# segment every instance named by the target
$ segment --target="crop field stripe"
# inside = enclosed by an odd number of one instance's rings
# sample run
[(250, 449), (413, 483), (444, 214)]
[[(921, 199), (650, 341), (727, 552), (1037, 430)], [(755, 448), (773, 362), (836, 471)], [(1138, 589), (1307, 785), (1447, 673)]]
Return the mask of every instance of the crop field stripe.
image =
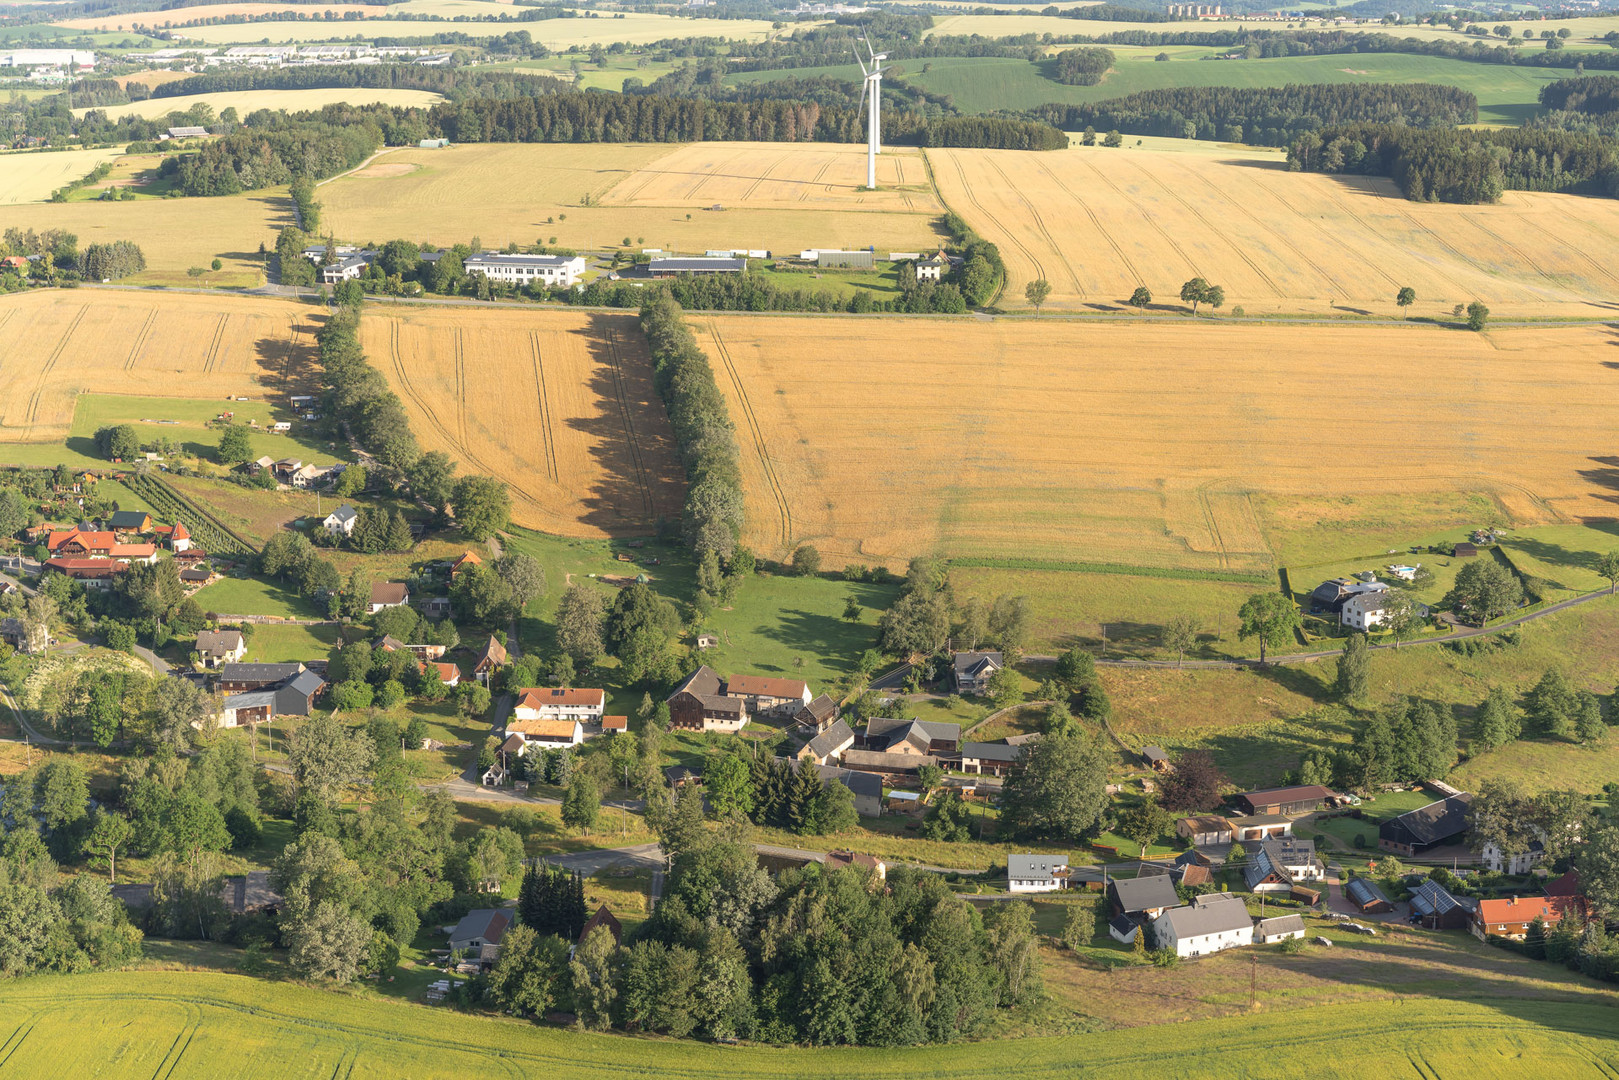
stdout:
[(23, 1044), (34, 1029), (36, 1021), (31, 1017), (28, 1021), (21, 1025), (11, 1033), (0, 1047), (3, 1054), (0, 1058), (0, 1070), (4, 1069), (6, 1064), (19, 1047)]
[(718, 353), (731, 377), (744, 418), (751, 432), (762, 469), (778, 509), (783, 549), (790, 548), (792, 539), (792, 524), (791, 513), (785, 491), (777, 475), (769, 454), (764, 433), (730, 351), (721, 334), (717, 323), (710, 321), (710, 331)]
[(1039, 260), (1028, 247), (1023, 244), (1014, 231), (1008, 228), (980, 202), (972, 186), (968, 181), (959, 156), (952, 154), (947, 158), (955, 168), (965, 194), (969, 201), (992, 223), (998, 228), (1011, 244), (1015, 246), (1035, 268), (1035, 278), (1045, 279), (1046, 275), (1043, 267)]
[(649, 520), (656, 517), (653, 498), (643, 458), (636, 435), (633, 414), (628, 394), (627, 383), (622, 370), (616, 330), (609, 326), (605, 329), (609, 366), (631, 461), (642, 496), (643, 507)]
[(1482, 223), (1476, 215), (1468, 219), (1470, 223), (1513, 253), (1523, 264), (1528, 266), (1541, 276), (1549, 280), (1558, 281), (1557, 276), (1550, 273), (1544, 269), (1530, 256), (1521, 248)]
[(210, 373), (216, 370), (225, 329), (229, 316), (223, 313), (219, 318), (206, 356), (203, 369), (204, 373)]
[(38, 414), (39, 407), (49, 376), (66, 349), (73, 335), (83, 320), (89, 309), (89, 305), (83, 305), (79, 309), (66, 331), (41, 367), (35, 389), (30, 398), (26, 414), (26, 422), (29, 427), (33, 427)]
[[(822, 165), (810, 182), (798, 196), (798, 201), (802, 202), (807, 200), (814, 187), (820, 186), (823, 178), (832, 165), (832, 159), (828, 158)], [(827, 190), (831, 190), (831, 185), (825, 185)]]
[[(1269, 197), (1301, 221), (1306, 222), (1313, 229), (1324, 237), (1329, 245), (1343, 246), (1342, 238), (1334, 235), (1319, 224), (1318, 220), (1301, 211), (1272, 186), (1267, 184), (1256, 175), (1254, 181)], [(1351, 299), (1351, 294), (1338, 279), (1327, 272), (1312, 260), (1306, 257), (1306, 261), (1323, 273), (1344, 299)], [(1374, 266), (1378, 273), (1398, 288), (1398, 283), (1379, 268)]]
[(538, 402), (540, 407), (543, 447), (550, 479), (554, 482), (560, 482), (559, 468), (557, 462), (554, 438), (552, 414), (545, 385), (541, 350), (538, 331), (531, 330), (530, 335), (532, 350), (533, 366)]
[(996, 159), (988, 159), (990, 165), (1006, 184), (1008, 190), (1012, 191), (1023, 206), (1067, 272), (1079, 296), (1083, 299), (1088, 295), (1068, 259), (1047, 226), (1037, 206), (1024, 195), (1018, 186), (1012, 182)]
[(1185, 262), (1196, 276), (1206, 276), (1196, 263), (1169, 232), (1159, 225), (1154, 216), (1148, 209), (1143, 207), (1117, 184), (1090, 161), (1081, 161), (1086, 167), (1123, 200), (1134, 208), (1139, 219), (1147, 222)]
[[(1363, 229), (1368, 237), (1374, 236), (1383, 237), (1382, 231), (1375, 229), (1350, 207), (1341, 197), (1335, 185), (1330, 185), (1323, 188), (1327, 201), (1331, 203)], [(1398, 289), (1402, 284), (1381, 268), (1381, 259), (1363, 257), (1364, 262), (1372, 267), (1391, 287)]]
[[(1247, 218), (1263, 236), (1273, 232), (1261, 222), (1244, 206), (1217, 185), (1212, 183), (1200, 173), (1192, 171), (1197, 181)], [(1216, 229), (1216, 235), (1227, 241), (1227, 245), (1272, 291), (1279, 299), (1286, 295), (1272, 277), (1249, 256), (1243, 245), (1226, 240), (1224, 232)], [(1154, 176), (1154, 180), (1196, 218), (1202, 216), (1178, 191)]]
[(1059, 178), (1044, 162), (1037, 160), (1036, 165), (1043, 171), (1056, 187), (1070, 198), (1086, 215), (1099, 234), (1105, 239), (1130, 275), (1138, 281), (1144, 281), (1138, 269), (1113, 236), (1110, 230), (1106, 229), (1089, 205), (1082, 200), (1077, 193)]
[(464, 448), (467, 444), (467, 417), (464, 335), (462, 328), (458, 326), (454, 330), (454, 377), (457, 408), (457, 428), (459, 435), (459, 441)]
[(123, 369), (132, 372), (137, 364), (139, 355), (145, 344), (157, 317), (158, 312), (155, 307), (148, 315), (137, 335)]
[(787, 161), (789, 155), (783, 154), (761, 171), (760, 175), (744, 193), (742, 198), (744, 202), (752, 198), (759, 187), (770, 178), (770, 174), (780, 165)]
[[(1618, 284), (1619, 278), (1600, 262), (1591, 257), (1579, 243), (1570, 241), (1547, 226), (1546, 222), (1542, 221), (1536, 224), (1546, 235), (1590, 265), (1601, 275)], [(1601, 230), (1591, 230), (1599, 233)]]
[(176, 1035), (174, 1043), (153, 1074), (153, 1080), (171, 1080), (175, 1070), (184, 1056), (201, 1025), (203, 1020), (202, 1010), (197, 1004), (188, 1002), (185, 1006), (188, 1022)]

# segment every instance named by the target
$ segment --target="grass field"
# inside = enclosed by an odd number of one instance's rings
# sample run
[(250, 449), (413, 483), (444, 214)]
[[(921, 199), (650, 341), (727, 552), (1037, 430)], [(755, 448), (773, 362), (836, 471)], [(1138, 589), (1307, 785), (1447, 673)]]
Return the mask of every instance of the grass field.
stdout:
[[(227, 408), (226, 398), (235, 394), (256, 399), (256, 409), (310, 384), (314, 309), (297, 303), (219, 295), (162, 294), (82, 289), (34, 291), (0, 298), (0, 438), (0, 442), (58, 444), (68, 438), (68, 449), (88, 457), (90, 424), (116, 419), (185, 419), (175, 430), (177, 436), (200, 432), (201, 420)], [(136, 395), (134, 401), (95, 400), (80, 427), (73, 426), (80, 393)], [(52, 465), (60, 458), (59, 446), (46, 455)], [(212, 395), (215, 405), (196, 399), (201, 393)], [(177, 396), (169, 406), (159, 399)], [(152, 425), (154, 433), (170, 425)]]
[(324, 618), (326, 613), (298, 594), (295, 588), (253, 578), (226, 577), (204, 587), (195, 594), (196, 602), (207, 612), (223, 615), (256, 615), (301, 618)]
[[(6, 207), (6, 226), (42, 231), (59, 227), (77, 235), (81, 248), (91, 243), (130, 240), (140, 245), (147, 262), (147, 270), (121, 283), (191, 287), (197, 286), (252, 287), (264, 281), (264, 259), (259, 253), (260, 245), (273, 250), (279, 229), (293, 223), (292, 207), (284, 189), (268, 189), (236, 196), (187, 199), (141, 199), (119, 202), (84, 201), (14, 205)], [(223, 261), (223, 271), (192, 278), (187, 271), (193, 267), (206, 270), (216, 256)]]
[[(1148, 323), (1124, 325), (845, 319), (819, 322), (811, 342), (800, 318), (717, 315), (693, 320), (738, 424), (750, 511), (746, 540), (773, 557), (811, 540), (835, 563), (901, 560), (919, 552), (1254, 573), (1271, 571), (1275, 560), (1251, 493), (1272, 493), (1305, 504), (1364, 494), (1486, 492), (1522, 525), (1612, 516), (1601, 433), (1619, 392), (1595, 353), (1613, 334), (1601, 328), (1503, 330), (1481, 335), (1424, 327), (1270, 327)], [(1318, 411), (1356, 385), (1403, 387), (1368, 410)], [(1541, 422), (1519, 422), (1530, 400)], [(1450, 434), (1426, 441), (1413, 434), (1425, 428)]]
[(941, 196), (981, 233), (998, 244), (1010, 270), (1003, 305), (1022, 307), (1024, 283), (1042, 277), (1053, 285), (1052, 306), (1083, 310), (1121, 310), (1135, 286), (1146, 285), (1159, 304), (1180, 311), (1179, 285), (1195, 275), (1225, 287), (1227, 309), (1242, 304), (1249, 313), (1313, 311), (1400, 318), (1393, 296), (1404, 285), (1416, 290), (1415, 316), (1447, 319), (1453, 305), (1483, 300), (1496, 316), (1603, 315), (1619, 277), (1585, 248), (1619, 239), (1619, 206), (1609, 200), (1562, 194), (1508, 192), (1495, 206), (1430, 205), (1406, 202), (1389, 179), (1288, 173), (1279, 153), (1180, 140), (1127, 140), (1125, 149), (1085, 148), (1036, 155), (994, 150), (929, 150)]
[[(1015, 34), (1098, 35), (1143, 29), (1140, 23), (1067, 19), (1028, 13), (955, 15), (936, 18), (929, 36), (978, 34), (991, 37)], [(1292, 25), (1311, 29), (1332, 28), (1355, 32), (1381, 33), (1423, 40), (1474, 41), (1478, 39), (1452, 29), (1418, 25), (1385, 26), (1374, 19), (1328, 27), (1326, 20), (1299, 20)], [(1568, 27), (1573, 35), (1568, 42), (1570, 49), (1594, 42), (1610, 31), (1619, 28), (1619, 17), (1608, 16), (1592, 18), (1552, 19), (1508, 23), (1520, 37), (1525, 28), (1538, 32)], [(1149, 24), (1152, 31), (1172, 33), (1180, 31), (1209, 32), (1256, 28), (1256, 23), (1235, 18), (1226, 20), (1203, 20)], [(1261, 23), (1258, 28), (1286, 29), (1289, 23)]]
[[(218, 93), (147, 99), (127, 104), (102, 107), (113, 118), (129, 115), (150, 119), (161, 118), (173, 112), (187, 112), (200, 102), (211, 106), (217, 116), (227, 108), (235, 108), (242, 118), (259, 109), (285, 110), (289, 113), (318, 110), (331, 103), (359, 105), (383, 104), (405, 107), (427, 107), (443, 99), (440, 94), (425, 91), (350, 87), (346, 88), (298, 90), (271, 90)], [(74, 109), (74, 115), (82, 117), (89, 109)]]
[(446, 245), (480, 238), (486, 248), (555, 239), (562, 246), (587, 249), (616, 246), (629, 236), (632, 245), (688, 252), (735, 247), (794, 252), (807, 247), (868, 246), (914, 250), (939, 242), (934, 220), (940, 212), (916, 150), (884, 155), (882, 168), (906, 186), (893, 192), (860, 193), (854, 187), (863, 181), (863, 153), (854, 146), (707, 143), (674, 148), (662, 144), (468, 145), (436, 150), (393, 150), (361, 172), (320, 186), (326, 219), (338, 234), (358, 242), (404, 237)]
[[(1487, 959), (1512, 969), (1515, 978), (1492, 977), (1482, 956), (1453, 960), (1451, 949), (1436, 945), (1426, 950), (1453, 968), (1442, 998), (1421, 998), (1420, 968), (1395, 983), (1399, 1006), (1378, 982), (1396, 970), (1377, 947), (1347, 942), (1329, 961), (1354, 979), (1332, 1008), (1300, 1009), (1267, 979), (1264, 1010), (1242, 1020), (1193, 1021), (1175, 1029), (1173, 1059), (1139, 1032), (1116, 1031), (1020, 1041), (1015, 1055), (996, 1042), (910, 1049), (771, 1049), (604, 1036), (381, 1001), (372, 993), (333, 994), (297, 985), (204, 971), (147, 971), (17, 979), (0, 990), (0, 1024), (12, 1030), (13, 1049), (5, 1068), (23, 1077), (63, 1071), (110, 1078), (211, 1075), (222, 1069), (260, 1077), (348, 1076), (358, 1080), (407, 1075), (423, 1080), (483, 1073), (494, 1060), (505, 1075), (559, 1080), (622, 1073), (748, 1078), (846, 1076), (852, 1070), (873, 1068), (920, 1076), (999, 1075), (1021, 1078), (1071, 1076), (1076, 1060), (1103, 1079), (1240, 1075), (1260, 1080), (1296, 1076), (1296, 1064), (1275, 1046), (1309, 1044), (1312, 1075), (1361, 1078), (1369, 1072), (1428, 1076), (1509, 1074), (1529, 1063), (1546, 1080), (1585, 1077), (1619, 1067), (1619, 1044), (1612, 1040), (1612, 992), (1560, 978), (1551, 965), (1535, 964), (1530, 977), (1557, 982), (1519, 998), (1528, 961), (1497, 953)], [(1235, 1014), (1244, 995), (1245, 955), (1170, 971), (1145, 968), (1095, 986), (1103, 1009), (1123, 1006), (1136, 985), (1178, 979), (1226, 980), (1224, 1017)], [(1309, 966), (1266, 949), (1266, 971)]]
[(52, 192), (66, 184), (84, 177), (103, 162), (117, 158), (121, 152), (118, 148), (0, 154), (0, 204), (40, 202), (48, 198)]
[[(244, 660), (251, 663), (302, 662), (312, 659), (324, 659), (338, 640), (338, 628), (332, 626), (272, 625), (255, 625), (252, 630)], [(248, 614), (248, 612), (231, 612), (237, 614)]]
[(423, 449), (444, 449), (467, 470), (503, 477), (511, 486), (516, 522), (562, 535), (650, 534), (659, 518), (676, 517), (684, 497), (684, 481), (674, 454), (672, 430), (652, 384), (651, 365), (633, 316), (492, 310), (473, 312), (451, 308), (376, 312), (362, 323), (362, 341), (370, 357), (404, 399)]
[(573, 45), (584, 47), (594, 43), (626, 42), (632, 44), (644, 44), (667, 39), (697, 36), (760, 40), (771, 30), (771, 22), (757, 19), (690, 20), (668, 15), (639, 13), (609, 17), (555, 19), (536, 22), (456, 20), (451, 26), (441, 21), (403, 18), (367, 19), (359, 32), (352, 22), (316, 20), (199, 26), (186, 29), (186, 38), (207, 45), (316, 42), (347, 39), (361, 31), (368, 37), (423, 37), (452, 31), (474, 38), (495, 37), (524, 29), (554, 50), (562, 51)]

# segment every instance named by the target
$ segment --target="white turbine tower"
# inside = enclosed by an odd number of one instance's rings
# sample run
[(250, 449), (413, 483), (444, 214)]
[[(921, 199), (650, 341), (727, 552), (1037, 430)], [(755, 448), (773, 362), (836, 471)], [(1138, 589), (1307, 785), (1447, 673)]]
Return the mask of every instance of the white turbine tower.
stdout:
[(881, 62), (887, 59), (887, 54), (875, 54), (868, 37), (865, 42), (869, 58), (869, 69), (866, 60), (862, 60), (856, 49), (856, 57), (864, 76), (863, 98), (867, 107), (868, 125), (868, 188), (876, 189), (876, 155), (881, 152), (880, 109), (880, 87), (883, 70)]

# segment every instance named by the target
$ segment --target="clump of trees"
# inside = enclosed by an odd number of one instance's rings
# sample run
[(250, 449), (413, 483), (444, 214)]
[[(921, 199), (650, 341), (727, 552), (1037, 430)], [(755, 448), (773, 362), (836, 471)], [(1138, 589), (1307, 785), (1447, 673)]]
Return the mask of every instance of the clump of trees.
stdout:
[(119, 279), (146, 270), (146, 260), (140, 247), (132, 241), (119, 240), (106, 243), (94, 243), (85, 248), (80, 259), (81, 272), (86, 279), (95, 281)]
[(1115, 62), (1115, 54), (1109, 49), (1093, 47), (1085, 47), (1066, 50), (1057, 54), (1054, 61), (1057, 82), (1067, 85), (1088, 86), (1099, 84)]

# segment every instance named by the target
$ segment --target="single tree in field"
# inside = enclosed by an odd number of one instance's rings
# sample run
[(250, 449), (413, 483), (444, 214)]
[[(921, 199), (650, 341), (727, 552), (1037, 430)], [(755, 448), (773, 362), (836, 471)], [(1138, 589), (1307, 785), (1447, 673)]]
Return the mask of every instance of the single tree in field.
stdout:
[(1027, 283), (1025, 290), (1025, 298), (1035, 309), (1038, 318), (1041, 308), (1052, 292), (1052, 287), (1048, 281), (1042, 278)]
[(1357, 700), (1365, 697), (1370, 683), (1370, 658), (1366, 634), (1357, 633), (1348, 638), (1338, 662), (1335, 685), (1338, 695), (1345, 700)]
[(1484, 330), (1490, 313), (1488, 307), (1481, 302), (1476, 301), (1467, 306), (1467, 327), (1475, 332)]
[(219, 458), (221, 463), (230, 464), (249, 460), (252, 455), (252, 447), (247, 426), (240, 424), (230, 424), (223, 431), (219, 445)]
[(1615, 550), (1598, 557), (1595, 566), (1596, 571), (1602, 576), (1610, 580), (1610, 593), (1619, 590), (1619, 550)]
[(1224, 305), (1225, 299), (1225, 293), (1222, 286), (1217, 285), (1213, 285), (1208, 287), (1204, 295), (1204, 299), (1212, 309), (1217, 309)]
[(133, 827), (129, 819), (119, 814), (98, 808), (91, 830), (83, 842), (83, 849), (88, 853), (106, 861), (109, 869), (109, 881), (116, 885), (116, 857), (118, 850), (126, 846), (133, 838)]
[(1119, 833), (1140, 846), (1140, 857), (1144, 858), (1151, 843), (1167, 833), (1174, 827), (1175, 818), (1151, 797), (1120, 815)]
[(1416, 291), (1412, 288), (1408, 286), (1399, 288), (1396, 298), (1396, 303), (1402, 311), (1402, 316), (1408, 308), (1414, 304), (1417, 298)]
[(1197, 622), (1189, 615), (1182, 614), (1173, 616), (1165, 623), (1161, 635), (1165, 648), (1177, 654), (1177, 668), (1182, 665), (1185, 653), (1196, 643), (1199, 628)]
[(1267, 591), (1250, 596), (1239, 610), (1240, 627), (1239, 634), (1240, 639), (1257, 638), (1260, 646), (1260, 663), (1265, 664), (1268, 649), (1285, 645), (1295, 630), (1301, 625), (1297, 608), (1290, 598), (1280, 593)]
[(1151, 292), (1144, 286), (1138, 286), (1131, 295), (1129, 303), (1137, 308), (1139, 312), (1144, 312), (1145, 307), (1152, 303), (1153, 297)]
[(1208, 283), (1200, 277), (1195, 277), (1183, 284), (1179, 295), (1181, 300), (1191, 304), (1194, 315), (1197, 313), (1198, 305), (1206, 299), (1209, 287)]

